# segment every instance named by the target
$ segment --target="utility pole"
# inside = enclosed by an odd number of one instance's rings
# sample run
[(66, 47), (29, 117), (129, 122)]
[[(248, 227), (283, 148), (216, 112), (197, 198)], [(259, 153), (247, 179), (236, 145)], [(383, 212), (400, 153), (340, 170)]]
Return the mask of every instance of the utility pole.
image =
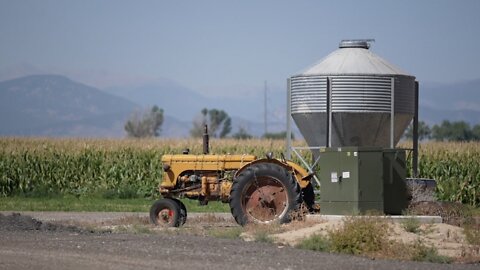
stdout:
[(268, 132), (267, 111), (267, 82), (265, 79), (264, 84), (264, 134), (265, 136)]

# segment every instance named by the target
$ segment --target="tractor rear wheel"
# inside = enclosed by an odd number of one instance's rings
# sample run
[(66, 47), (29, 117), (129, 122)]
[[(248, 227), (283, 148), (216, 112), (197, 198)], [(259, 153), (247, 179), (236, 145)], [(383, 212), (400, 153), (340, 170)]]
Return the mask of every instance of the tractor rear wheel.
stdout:
[(187, 219), (187, 211), (186, 207), (183, 202), (182, 203), (179, 199), (173, 198), (172, 198), (180, 207), (181, 220), (180, 221), (180, 226), (184, 225)]
[(150, 220), (153, 224), (168, 227), (177, 227), (181, 226), (186, 218), (186, 212), (184, 214), (179, 203), (178, 203), (173, 199), (169, 198), (165, 198), (156, 201), (151, 207), (150, 212)]
[(297, 209), (301, 202), (301, 197), (300, 188), (294, 177), (282, 167), (276, 164), (270, 163), (261, 163), (252, 165), (240, 173), (234, 180), (230, 195), (230, 206), (232, 214), (238, 224), (243, 225), (250, 223), (259, 223), (266, 224), (274, 222), (284, 223), (290, 221), (290, 212)]

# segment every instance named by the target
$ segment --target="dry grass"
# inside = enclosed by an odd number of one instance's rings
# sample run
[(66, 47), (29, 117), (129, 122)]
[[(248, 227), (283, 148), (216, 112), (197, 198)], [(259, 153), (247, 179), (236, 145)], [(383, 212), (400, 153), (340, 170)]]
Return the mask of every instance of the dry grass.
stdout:
[(306, 249), (318, 251), (344, 253), (375, 258), (407, 260), (424, 261), (440, 263), (448, 263), (453, 260), (448, 257), (440, 255), (435, 247), (427, 245), (422, 240), (417, 240), (412, 243), (405, 243), (396, 241), (389, 239), (389, 235), (393, 232), (389, 222), (385, 218), (357, 217), (347, 217), (343, 222), (343, 226), (333, 229), (329, 229), (325, 235), (314, 234), (300, 242), (296, 247)]
[(223, 215), (219, 215), (212, 213), (204, 213), (206, 214), (199, 215), (194, 217), (188, 218), (188, 222), (192, 224), (205, 224), (209, 225), (213, 224), (226, 223), (231, 224), (235, 221), (233, 221), (233, 217), (229, 216), (227, 217)]

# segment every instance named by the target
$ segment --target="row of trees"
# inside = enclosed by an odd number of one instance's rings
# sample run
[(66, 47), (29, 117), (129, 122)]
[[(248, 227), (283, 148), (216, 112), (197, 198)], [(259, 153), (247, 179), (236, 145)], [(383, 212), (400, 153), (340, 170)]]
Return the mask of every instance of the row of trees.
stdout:
[(149, 111), (143, 112), (134, 112), (130, 118), (126, 123), (124, 127), (128, 137), (138, 138), (149, 137), (156, 137), (160, 135), (161, 129), (164, 119), (163, 113), (163, 109), (161, 109), (155, 105)]
[[(467, 122), (463, 121), (458, 121), (452, 122), (445, 120), (439, 125), (436, 124), (431, 127), (424, 122), (420, 120), (418, 130), (419, 136), (419, 140), (429, 140), (431, 139), (437, 141), (480, 141), (480, 125), (476, 125), (472, 127)], [(413, 125), (410, 125), (405, 134), (406, 139), (413, 139)]]
[[(155, 137), (160, 135), (162, 125), (164, 120), (163, 109), (161, 109), (155, 105), (150, 110), (143, 112), (134, 112), (130, 118), (126, 123), (124, 127), (128, 137), (136, 138)], [(210, 135), (216, 138), (225, 138), (231, 131), (231, 119), (225, 111), (214, 109), (209, 110), (205, 108), (201, 112), (200, 116), (193, 121), (193, 126), (190, 131), (191, 137), (202, 137), (204, 130), (204, 126), (208, 125)]]
[[(124, 127), (128, 137), (137, 138), (152, 137), (156, 137), (160, 135), (162, 125), (164, 120), (163, 109), (161, 109), (157, 106), (153, 106), (151, 109), (144, 112), (135, 112), (126, 123)], [(211, 109), (203, 108), (198, 117), (194, 119), (192, 128), (189, 133), (193, 137), (201, 137), (204, 132), (204, 126), (208, 125), (210, 137), (219, 138), (225, 138), (231, 133), (232, 129), (231, 119), (225, 111), (216, 109)], [(231, 136), (232, 138), (241, 139), (249, 139), (254, 137), (241, 127), (238, 131)], [(286, 132), (281, 132), (279, 133), (268, 133), (264, 135), (265, 138), (274, 139), (281, 138), (285, 138)]]
[[(480, 141), (480, 125), (476, 125), (472, 127), (467, 123), (462, 121), (451, 122), (445, 119), (441, 124), (430, 127), (423, 121), (419, 121), (419, 140), (454, 141)], [(194, 119), (192, 128), (190, 131), (191, 137), (202, 137), (204, 130), (204, 126), (208, 124), (210, 137), (219, 138), (225, 138), (231, 133), (232, 129), (231, 119), (225, 111), (221, 110), (204, 108), (200, 113), (198, 117)], [(139, 138), (144, 137), (155, 137), (160, 135), (161, 129), (164, 119), (163, 110), (157, 106), (153, 106), (151, 109), (145, 112), (135, 112), (125, 125), (125, 130), (129, 137)], [(241, 127), (237, 133), (232, 134), (231, 138), (242, 139), (249, 139), (254, 137)], [(284, 131), (277, 133), (270, 133), (264, 134), (263, 138), (274, 139), (280, 139), (285, 138), (286, 134)], [(410, 125), (404, 136), (408, 139), (413, 139), (413, 125)]]
[(193, 122), (193, 126), (190, 131), (191, 137), (201, 137), (204, 132), (204, 126), (208, 125), (209, 130), (209, 134), (215, 138), (225, 138), (231, 131), (231, 119), (225, 111), (221, 110), (203, 108), (200, 117), (197, 117)]

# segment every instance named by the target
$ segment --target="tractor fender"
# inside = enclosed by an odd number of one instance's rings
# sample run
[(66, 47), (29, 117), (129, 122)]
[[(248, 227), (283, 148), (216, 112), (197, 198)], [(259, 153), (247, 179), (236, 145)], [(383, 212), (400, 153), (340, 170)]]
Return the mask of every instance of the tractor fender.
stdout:
[(271, 163), (279, 165), (283, 167), (294, 176), (299, 185), (302, 189), (306, 187), (310, 182), (312, 175), (307, 172), (303, 167), (291, 161), (283, 161), (276, 159), (271, 159), (266, 158), (262, 159), (258, 159), (251, 162), (245, 165), (236, 171), (234, 178), (235, 178), (243, 171), (249, 167), (256, 164), (265, 163)]

